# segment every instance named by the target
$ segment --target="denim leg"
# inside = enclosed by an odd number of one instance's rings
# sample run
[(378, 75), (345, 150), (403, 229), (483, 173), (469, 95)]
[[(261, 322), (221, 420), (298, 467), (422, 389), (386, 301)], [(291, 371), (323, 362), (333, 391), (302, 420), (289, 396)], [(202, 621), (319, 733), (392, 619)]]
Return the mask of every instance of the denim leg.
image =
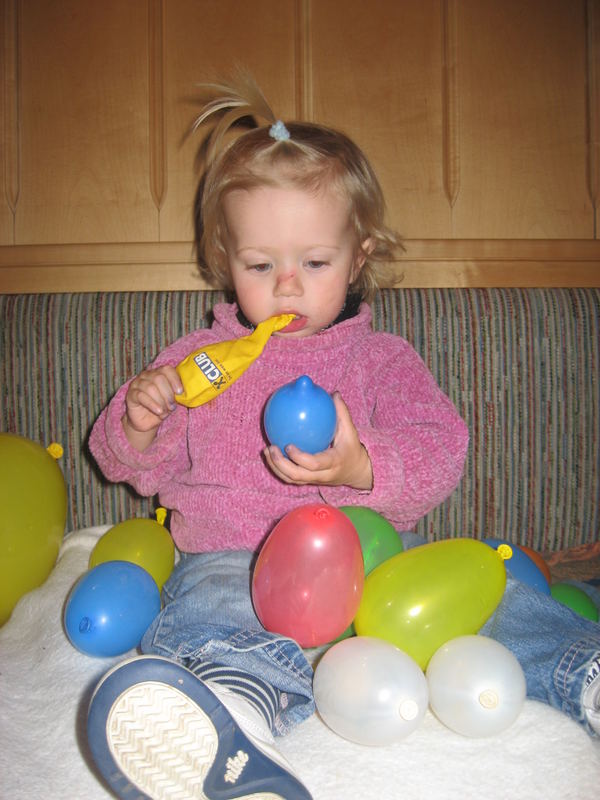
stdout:
[(402, 541), (403, 545), (403, 550), (405, 551), (421, 545), (427, 544), (427, 540), (421, 535), (410, 531), (408, 532), (397, 532)]
[(500, 604), (492, 616), (479, 632), (493, 638), (508, 648), (518, 659), (525, 673), (528, 697), (547, 703), (565, 713), (584, 726), (588, 733), (594, 735), (581, 704), (585, 679), (593, 659), (600, 654), (600, 625), (581, 616), (552, 598), (521, 582), (514, 580), (509, 575), (505, 592)]
[(298, 644), (290, 638), (268, 632), (262, 626), (255, 614), (251, 599), (251, 586), (253, 554), (247, 551), (223, 551), (210, 553), (184, 554), (163, 588), (164, 608), (145, 634), (141, 644), (142, 652), (162, 655), (181, 662), (189, 659), (235, 667), (260, 678), (280, 690), (282, 707), (275, 721), (275, 733), (282, 734), (313, 713), (312, 678), (313, 672)]
[[(518, 659), (525, 673), (528, 697), (547, 703), (565, 713), (584, 726), (588, 733), (595, 735), (586, 717), (582, 704), (582, 694), (592, 661), (600, 655), (600, 624), (587, 620), (549, 596), (507, 575), (507, 586), (501, 602), (495, 612), (479, 632), (496, 640), (508, 648)], [(600, 588), (592, 584), (568, 581), (586, 592), (600, 610)], [(413, 533), (400, 533), (405, 550), (427, 543), (424, 538)]]

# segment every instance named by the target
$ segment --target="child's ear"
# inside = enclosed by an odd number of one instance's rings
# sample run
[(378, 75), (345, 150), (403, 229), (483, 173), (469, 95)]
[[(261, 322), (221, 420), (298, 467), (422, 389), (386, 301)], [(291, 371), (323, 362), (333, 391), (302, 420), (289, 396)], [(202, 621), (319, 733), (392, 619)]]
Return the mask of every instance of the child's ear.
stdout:
[(358, 276), (368, 256), (373, 250), (375, 245), (371, 238), (369, 237), (362, 242), (358, 248), (356, 254), (351, 277), (351, 282), (354, 282)]

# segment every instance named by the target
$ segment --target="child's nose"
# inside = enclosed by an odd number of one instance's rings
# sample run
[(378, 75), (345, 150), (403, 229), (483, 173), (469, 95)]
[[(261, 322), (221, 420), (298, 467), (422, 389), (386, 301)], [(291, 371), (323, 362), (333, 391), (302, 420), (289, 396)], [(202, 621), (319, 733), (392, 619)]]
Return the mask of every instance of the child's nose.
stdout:
[(302, 286), (296, 269), (290, 269), (292, 268), (284, 270), (278, 275), (275, 286), (275, 296), (299, 296), (302, 292)]

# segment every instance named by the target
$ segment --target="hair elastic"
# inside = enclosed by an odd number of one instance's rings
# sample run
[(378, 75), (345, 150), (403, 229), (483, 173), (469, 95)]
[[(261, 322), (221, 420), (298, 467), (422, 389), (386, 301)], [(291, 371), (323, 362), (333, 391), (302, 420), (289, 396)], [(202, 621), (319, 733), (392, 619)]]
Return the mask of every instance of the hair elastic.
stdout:
[(284, 123), (281, 120), (277, 120), (269, 129), (269, 136), (278, 141), (285, 141), (290, 139), (290, 134)]

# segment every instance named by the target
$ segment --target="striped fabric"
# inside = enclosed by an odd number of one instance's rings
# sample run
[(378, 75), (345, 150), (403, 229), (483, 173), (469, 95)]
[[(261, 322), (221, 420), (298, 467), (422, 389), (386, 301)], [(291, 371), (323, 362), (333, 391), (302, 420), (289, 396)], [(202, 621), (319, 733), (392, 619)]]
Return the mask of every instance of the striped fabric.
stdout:
[[(472, 439), (463, 481), (452, 497), (419, 524), (418, 530), (432, 540), (452, 536), (494, 536), (545, 550), (556, 550), (600, 540), (600, 289), (384, 289), (373, 304), (375, 328), (403, 334), (416, 348), (468, 423)], [(149, 362), (167, 343), (196, 327), (207, 325), (211, 305), (224, 297), (218, 292), (141, 292), (115, 293), (0, 296), (0, 431), (14, 432), (44, 444), (57, 440), (65, 449), (62, 465), (69, 491), (68, 529), (150, 515), (153, 502), (139, 498), (125, 487), (106, 484), (94, 468), (85, 444), (93, 420), (119, 385)]]

